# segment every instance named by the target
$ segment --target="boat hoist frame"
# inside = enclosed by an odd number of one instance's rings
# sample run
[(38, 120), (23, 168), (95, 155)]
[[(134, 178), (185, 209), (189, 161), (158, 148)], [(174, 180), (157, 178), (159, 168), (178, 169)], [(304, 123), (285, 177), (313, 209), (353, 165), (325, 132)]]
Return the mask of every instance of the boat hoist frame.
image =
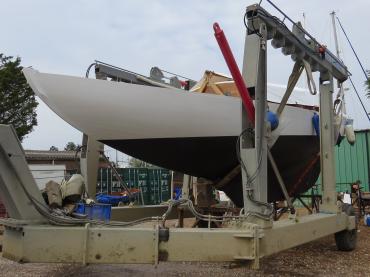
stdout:
[[(160, 261), (179, 261), (246, 262), (253, 268), (259, 268), (259, 258), (332, 234), (345, 233), (355, 229), (355, 218), (343, 212), (337, 202), (335, 183), (333, 147), (334, 136), (333, 129), (333, 109), (332, 105), (333, 77), (343, 83), (348, 74), (346, 67), (338, 60), (313, 50), (317, 46), (310, 38), (311, 47), (303, 46), (306, 34), (299, 37), (271, 18), (267, 12), (258, 5), (247, 6), (248, 29), (246, 37), (243, 70), (243, 77), (255, 99), (255, 126), (254, 131), (242, 136), (240, 152), (243, 163), (242, 169), (244, 202), (243, 216), (229, 222), (228, 228), (165, 228), (158, 222), (152, 226), (122, 227), (104, 226), (87, 223), (81, 226), (60, 226), (52, 225), (34, 209), (31, 202), (37, 200), (40, 204), (43, 200), (28, 169), (23, 150), (12, 127), (0, 124), (0, 187), (10, 218), (1, 220), (5, 227), (3, 246), (3, 257), (22, 262), (59, 262), (88, 264), (93, 263), (151, 263), (156, 264)], [(323, 194), (322, 212), (305, 216), (299, 216), (273, 222), (267, 203), (267, 177), (268, 143), (266, 138), (270, 132), (265, 117), (267, 106), (266, 94), (267, 40), (277, 40), (272, 44), (282, 47), (284, 53), (296, 58), (297, 63), (301, 58), (309, 63), (313, 71), (320, 71), (320, 135)], [(243, 130), (251, 127), (245, 118), (245, 110), (241, 106), (241, 115), (243, 119)], [(86, 161), (86, 170), (96, 170), (96, 164)], [(100, 145), (90, 142), (91, 149), (98, 149)], [(292, 90), (291, 85), (287, 88), (287, 94)], [(88, 158), (89, 146), (86, 151)], [(124, 211), (129, 214), (129, 208)]]

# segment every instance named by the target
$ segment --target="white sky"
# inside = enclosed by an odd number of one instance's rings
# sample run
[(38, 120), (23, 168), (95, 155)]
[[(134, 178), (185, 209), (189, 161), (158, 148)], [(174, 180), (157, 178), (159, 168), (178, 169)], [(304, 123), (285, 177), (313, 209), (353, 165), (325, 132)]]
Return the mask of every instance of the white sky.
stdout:
[[(133, 0), (120, 1), (88, 0), (54, 0), (0, 0), (1, 8), (0, 24), (1, 28), (0, 53), (21, 57), (23, 66), (32, 66), (39, 71), (79, 76), (84, 76), (87, 66), (96, 59), (147, 75), (153, 65), (198, 80), (206, 69), (229, 73), (213, 35), (212, 23), (219, 22), (225, 32), (238, 63), (242, 65), (245, 31), (243, 20), (245, 7), (258, 1), (223, 1), (219, 0), (199, 1), (155, 1)], [(334, 10), (341, 20), (365, 67), (370, 68), (369, 41), (370, 11), (370, 1), (323, 0), (275, 0), (274, 2), (294, 20), (302, 20), (304, 11), (306, 18), (306, 29), (334, 52), (334, 44), (329, 13)], [(38, 109), (38, 125), (24, 141), (23, 146), (29, 149), (48, 149), (52, 144), (62, 149), (69, 140), (80, 144), (82, 134), (62, 120), (40, 102)], [(293, 64), (289, 57), (284, 57), (279, 50), (269, 47), (269, 62), (268, 79), (270, 83), (285, 84)], [(339, 38), (345, 62), (353, 75), (353, 79), (361, 95), (365, 95), (364, 77), (338, 27)], [(370, 128), (352, 89), (348, 93), (348, 111), (355, 119), (355, 128)], [(369, 99), (362, 97), (369, 111)], [(269, 4), (263, 0), (262, 5), (271, 10)], [(305, 81), (301, 79), (299, 86), (305, 86)]]

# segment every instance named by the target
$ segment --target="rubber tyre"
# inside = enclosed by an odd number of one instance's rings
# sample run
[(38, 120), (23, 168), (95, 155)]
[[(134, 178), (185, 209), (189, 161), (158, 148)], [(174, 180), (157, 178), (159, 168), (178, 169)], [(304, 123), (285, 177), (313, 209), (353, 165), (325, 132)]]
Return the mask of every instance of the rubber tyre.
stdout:
[[(356, 228), (352, 230), (345, 230), (335, 233), (335, 239), (336, 245), (338, 250), (343, 251), (351, 251), (355, 249), (356, 248), (357, 240), (357, 219), (356, 221)], [(353, 207), (351, 205), (347, 204), (343, 204), (342, 209), (343, 212), (350, 216), (355, 216), (355, 211)]]

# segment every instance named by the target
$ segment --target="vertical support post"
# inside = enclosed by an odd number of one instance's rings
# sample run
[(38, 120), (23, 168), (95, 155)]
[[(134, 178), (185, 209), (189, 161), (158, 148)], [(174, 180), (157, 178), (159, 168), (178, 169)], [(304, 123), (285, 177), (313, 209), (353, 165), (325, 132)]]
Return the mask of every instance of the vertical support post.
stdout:
[(190, 175), (184, 174), (183, 177), (182, 194), (182, 198), (185, 199), (189, 199), (190, 195), (189, 196), (190, 192), (190, 185), (192, 178)]
[(321, 73), (320, 76), (320, 151), (321, 173), (322, 193), (323, 191), (322, 202), (323, 202), (321, 210), (325, 212), (338, 212), (337, 199), (336, 187), (335, 170), (334, 149), (333, 101), (333, 77), (328, 73), (325, 74)]
[(97, 182), (98, 174), (99, 163), (100, 153), (103, 149), (103, 144), (91, 138), (84, 134), (82, 143), (83, 147), (81, 153), (80, 161), (81, 173), (84, 176), (88, 197), (95, 199)]
[(171, 171), (171, 176), (170, 191), (170, 200), (173, 200), (174, 199), (173, 195), (174, 191), (174, 171)]
[(260, 44), (260, 53), (258, 58), (257, 84), (255, 88), (255, 105), (256, 109), (255, 140), (257, 159), (257, 170), (256, 185), (257, 185), (255, 197), (260, 201), (267, 202), (267, 187), (268, 183), (267, 178), (267, 142), (266, 138), (267, 128), (266, 120), (267, 102), (267, 58), (266, 60), (267, 48), (266, 40), (267, 34), (267, 30), (265, 25), (261, 25), (261, 32), (262, 36), (259, 40)]
[[(87, 134), (83, 134), (82, 145), (83, 147), (81, 152), (80, 163), (81, 174), (84, 176), (87, 193), (89, 197), (95, 199), (98, 174), (100, 154), (100, 151), (104, 151), (104, 145), (90, 137), (90, 139)], [(95, 71), (96, 79), (106, 80), (107, 76), (99, 72)], [(108, 176), (107, 177), (107, 191), (109, 191)]]
[(254, 253), (254, 259), (251, 266), (252, 269), (257, 270), (260, 268), (260, 245), (259, 230), (255, 225), (252, 230), (253, 230), (254, 236), (254, 241), (253, 245)]
[(88, 251), (88, 247), (89, 233), (90, 223), (86, 223), (85, 228), (85, 235), (83, 241), (83, 246), (82, 261), (82, 265), (85, 266), (87, 265)]
[[(267, 202), (267, 152), (266, 129), (267, 93), (267, 61), (266, 36), (267, 32), (265, 24), (261, 24), (260, 30), (261, 36), (254, 34), (247, 34), (246, 36), (243, 69), (243, 77), (248, 85), (249, 92), (254, 92), (255, 104), (255, 131), (254, 136), (248, 131), (245, 132), (244, 130), (252, 129), (246, 117), (246, 112), (242, 105), (242, 129), (244, 133), (241, 142), (241, 159), (246, 168), (242, 168), (244, 210), (246, 214), (250, 212), (263, 214), (267, 215), (269, 212), (265, 206), (259, 205), (252, 201), (250, 195), (256, 200), (260, 202)], [(254, 217), (248, 217), (251, 222), (260, 222), (263, 226), (270, 225)]]

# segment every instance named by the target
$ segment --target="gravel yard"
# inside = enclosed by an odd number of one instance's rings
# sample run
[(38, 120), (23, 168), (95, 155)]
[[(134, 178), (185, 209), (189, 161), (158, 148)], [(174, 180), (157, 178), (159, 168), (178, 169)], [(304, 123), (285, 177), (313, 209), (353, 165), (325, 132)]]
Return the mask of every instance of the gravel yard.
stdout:
[(358, 235), (358, 245), (356, 250), (352, 252), (340, 252), (336, 250), (335, 242), (333, 236), (326, 237), (316, 241), (294, 248), (266, 258), (262, 259), (261, 264), (261, 269), (258, 271), (249, 270), (244, 267), (231, 265), (226, 263), (222, 264), (208, 263), (160, 263), (157, 268), (151, 265), (90, 265), (85, 267), (77, 265), (63, 264), (21, 264), (0, 258), (0, 276), (115, 276), (230, 276), (370, 276), (370, 227), (361, 226)]

